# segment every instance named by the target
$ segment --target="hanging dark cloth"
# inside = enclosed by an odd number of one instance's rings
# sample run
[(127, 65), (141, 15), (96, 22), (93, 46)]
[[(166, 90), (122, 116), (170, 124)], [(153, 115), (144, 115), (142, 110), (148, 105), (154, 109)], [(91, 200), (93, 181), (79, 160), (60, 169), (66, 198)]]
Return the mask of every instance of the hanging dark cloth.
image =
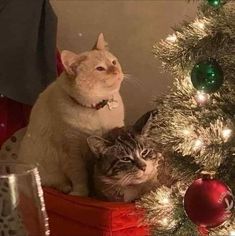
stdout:
[(57, 19), (49, 2), (49, 0), (0, 0), (0, 93), (14, 100), (27, 104), (33, 104), (41, 91), (45, 89), (46, 86), (56, 78), (56, 41)]

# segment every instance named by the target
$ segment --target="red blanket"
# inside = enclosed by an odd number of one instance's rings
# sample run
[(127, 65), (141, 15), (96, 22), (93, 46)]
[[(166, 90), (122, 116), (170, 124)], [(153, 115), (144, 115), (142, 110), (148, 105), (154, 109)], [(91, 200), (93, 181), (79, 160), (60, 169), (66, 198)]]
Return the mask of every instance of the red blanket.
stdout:
[(46, 207), (49, 217), (49, 223), (52, 236), (145, 236), (149, 235), (149, 229), (146, 227), (141, 227), (140, 224), (142, 217), (142, 212), (136, 209), (134, 204), (120, 203), (105, 202), (94, 199), (75, 196), (65, 195), (49, 188), (44, 188), (44, 194), (46, 203)]

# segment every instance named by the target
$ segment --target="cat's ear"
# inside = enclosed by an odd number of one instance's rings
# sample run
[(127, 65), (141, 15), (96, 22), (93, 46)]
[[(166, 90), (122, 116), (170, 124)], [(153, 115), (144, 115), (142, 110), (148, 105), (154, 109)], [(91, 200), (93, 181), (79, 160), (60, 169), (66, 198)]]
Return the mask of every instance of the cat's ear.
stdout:
[(109, 141), (97, 136), (91, 136), (87, 138), (87, 142), (90, 149), (96, 156), (101, 156), (99, 155), (105, 152), (105, 150), (112, 144)]
[(103, 33), (100, 33), (98, 37), (97, 41), (94, 47), (93, 46), (93, 50), (108, 50), (108, 43), (105, 41)]
[(139, 119), (136, 122), (133, 126), (133, 131), (139, 135), (146, 136), (149, 134), (152, 127), (152, 122), (153, 124), (154, 119), (156, 119), (156, 116), (158, 112), (157, 110), (153, 110), (149, 112), (148, 112), (145, 114)]
[(68, 75), (73, 76), (73, 77), (77, 75), (77, 69), (78, 65), (79, 57), (78, 55), (70, 51), (66, 50), (65, 50), (61, 52), (61, 60), (66, 72), (67, 72)]

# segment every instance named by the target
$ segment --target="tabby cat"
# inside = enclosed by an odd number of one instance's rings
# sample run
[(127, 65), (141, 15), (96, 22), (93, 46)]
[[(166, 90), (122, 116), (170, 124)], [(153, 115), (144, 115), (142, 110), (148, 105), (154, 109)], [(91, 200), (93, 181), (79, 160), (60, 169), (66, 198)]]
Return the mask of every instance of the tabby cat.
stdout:
[[(134, 129), (130, 129), (126, 131), (123, 129), (119, 129), (118, 132), (112, 131), (107, 134), (105, 138), (94, 136), (88, 137), (88, 144), (95, 158), (94, 170), (93, 177), (91, 182), (94, 188), (94, 194), (103, 199), (111, 201), (119, 201), (130, 202), (139, 198), (144, 194), (164, 183), (170, 185), (169, 169), (163, 156), (146, 136), (148, 125), (153, 114), (148, 113), (150, 117), (142, 129), (141, 133), (135, 132), (141, 129), (135, 125)], [(139, 124), (144, 123), (139, 121), (137, 123)]]

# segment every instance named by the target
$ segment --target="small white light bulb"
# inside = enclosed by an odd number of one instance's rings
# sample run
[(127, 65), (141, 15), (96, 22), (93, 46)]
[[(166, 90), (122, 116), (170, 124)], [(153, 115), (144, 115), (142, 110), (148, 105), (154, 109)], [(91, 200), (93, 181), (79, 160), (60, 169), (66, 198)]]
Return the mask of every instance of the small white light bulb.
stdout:
[(161, 222), (162, 224), (162, 225), (166, 226), (168, 223), (168, 219), (167, 218), (163, 218)]
[(231, 136), (232, 132), (232, 130), (228, 128), (224, 128), (222, 131), (222, 135), (224, 139), (224, 140), (228, 140)]
[(172, 43), (176, 42), (177, 41), (177, 37), (176, 34), (171, 34), (173, 35), (169, 35), (166, 39), (168, 41)]
[(205, 28), (205, 24), (202, 20), (196, 19), (194, 23), (192, 24), (199, 29), (203, 30)]
[(191, 76), (189, 75), (188, 74), (185, 78), (187, 81), (191, 83)]
[(231, 231), (229, 235), (231, 236), (235, 236), (235, 231)]
[(204, 29), (205, 28), (205, 24), (202, 22), (198, 22), (197, 24), (200, 29)]
[(209, 95), (202, 91), (197, 91), (197, 95), (196, 93), (195, 98), (196, 102), (200, 105), (203, 105), (208, 101), (209, 97)]
[(194, 148), (195, 151), (202, 148), (203, 144), (204, 144), (202, 140), (200, 138), (196, 140), (195, 139)]
[(182, 133), (186, 136), (190, 136), (192, 133), (192, 129), (190, 128), (186, 128), (182, 130)]
[(161, 204), (169, 204), (170, 201), (169, 200), (166, 196), (165, 198), (163, 198), (161, 202), (163, 203)]

